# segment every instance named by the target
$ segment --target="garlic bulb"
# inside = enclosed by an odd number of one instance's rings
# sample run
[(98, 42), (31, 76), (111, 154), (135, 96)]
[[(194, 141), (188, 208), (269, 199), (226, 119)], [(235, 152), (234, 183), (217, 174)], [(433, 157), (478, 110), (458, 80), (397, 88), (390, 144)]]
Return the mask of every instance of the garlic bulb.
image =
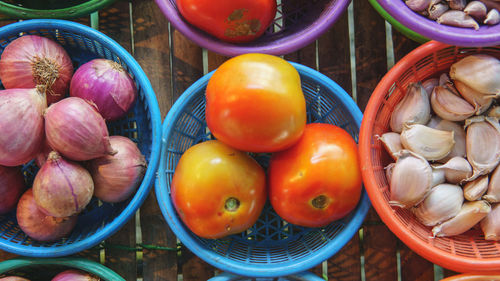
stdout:
[(491, 105), (493, 101), (494, 95), (483, 95), (482, 93), (478, 92), (464, 84), (464, 83), (460, 81), (455, 81), (455, 85), (460, 94), (465, 100), (476, 108), (475, 115), (479, 115), (485, 112)]
[(500, 204), (495, 204), (492, 208), (491, 212), (480, 222), (480, 225), (485, 237), (485, 240), (492, 240), (496, 241), (500, 240)]
[[(457, 215), (461, 209), (464, 199), (462, 188), (460, 186), (449, 184), (439, 184), (431, 189), (431, 190), (424, 200), (418, 206), (412, 210), (415, 215), (420, 222), (427, 226), (433, 226), (443, 222)], [(447, 202), (444, 205), (443, 202)]]
[(480, 201), (467, 202), (463, 204), (458, 214), (454, 217), (448, 220), (443, 223), (433, 227), (432, 232), (435, 237), (444, 237), (462, 234), (471, 228), (485, 217), (491, 211), (491, 207), (489, 203), (482, 200)]
[(422, 86), (421, 83), (409, 83), (406, 93), (402, 100), (396, 105), (391, 116), (390, 123), (390, 127), (393, 132), (400, 133), (403, 128), (403, 124), (426, 124), (430, 118), (430, 107), (428, 94)]
[(488, 187), (488, 183), (489, 183), (487, 174), (483, 176), (481, 176), (474, 180), (466, 183), (463, 190), (464, 190), (464, 197), (469, 201), (475, 201), (480, 199), (483, 194), (487, 191)]
[(440, 184), (445, 183), (446, 180), (445, 175), (445, 170), (443, 169), (436, 169), (432, 168), (432, 187), (436, 186)]
[(379, 140), (383, 143), (384, 147), (391, 157), (395, 160), (397, 160), (396, 156), (394, 155), (403, 149), (402, 146), (400, 139), (400, 135), (398, 133), (390, 132), (386, 132), (388, 133), (384, 133), (381, 137), (378, 137), (378, 141)]
[(384, 168), (386, 176), (387, 182), (390, 183), (391, 181), (393, 170), (395, 166), (396, 163), (391, 163), (389, 164)]
[(487, 8), (485, 4), (480, 1), (472, 1), (467, 4), (463, 12), (471, 16), (479, 22), (482, 22), (486, 17), (487, 12)]
[(462, 121), (468, 118), (473, 115), (477, 110), (465, 100), (458, 96), (453, 93), (448, 87), (438, 86), (434, 88), (430, 98), (432, 108), (437, 115), (443, 119), (451, 121)]
[(432, 91), (434, 88), (434, 87), (439, 85), (439, 79), (437, 78), (432, 78), (425, 80), (422, 84), (423, 88), (425, 89), (427, 93), (432, 93)]
[(399, 154), (397, 162), (392, 170), (392, 174), (390, 182), (390, 199), (389, 204), (393, 206), (398, 206), (402, 208), (409, 208), (421, 202), (429, 191), (432, 184), (432, 170), (426, 159), (407, 150), (402, 150)]
[(500, 126), (497, 118), (491, 117), (477, 116), (473, 118), (467, 119), (465, 123), (466, 130), (466, 146), (467, 158), (473, 169), (473, 175), (470, 180), (474, 179), (481, 175), (487, 174), (495, 168), (500, 161)]
[(444, 169), (446, 181), (453, 184), (458, 184), (472, 176), (472, 168), (468, 161), (464, 158), (460, 157), (452, 157), (449, 161), (442, 165), (433, 166), (434, 169)]
[(499, 11), (495, 9), (491, 9), (487, 14), (485, 21), (484, 19), (484, 24), (492, 25), (496, 25), (496, 24), (500, 23), (500, 15)]
[(438, 18), (436, 22), (439, 24), (443, 24), (453, 26), (468, 28), (473, 28), (476, 30), (480, 29), (479, 28), (479, 24), (470, 16), (461, 11), (453, 9), (454, 10), (449, 10), (444, 13)]
[(425, 10), (428, 7), (431, 0), (406, 0), (405, 3), (411, 10), (418, 12)]
[(449, 160), (454, 157), (466, 157), (466, 134), (464, 128), (456, 123), (446, 120), (444, 120), (436, 116), (432, 117), (427, 126), (436, 129), (446, 131), (454, 131), (454, 139), (455, 143), (452, 149), (449, 154), (445, 157), (441, 159), (436, 160), (441, 163), (445, 163)]
[(442, 158), (449, 154), (454, 144), (454, 132), (438, 130), (420, 124), (408, 125), (405, 124), (402, 132), (400, 136), (403, 147), (423, 157), (428, 160), (437, 160)]
[(484, 54), (474, 54), (466, 57), (453, 64), (450, 69), (450, 77), (455, 81), (457, 80), (462, 82), (469, 87), (480, 93), (491, 95), (500, 95), (500, 62), (497, 58)]
[(500, 202), (500, 165), (499, 165), (492, 174), (488, 186), (487, 194), (483, 196), (483, 199), (487, 200), (489, 202)]

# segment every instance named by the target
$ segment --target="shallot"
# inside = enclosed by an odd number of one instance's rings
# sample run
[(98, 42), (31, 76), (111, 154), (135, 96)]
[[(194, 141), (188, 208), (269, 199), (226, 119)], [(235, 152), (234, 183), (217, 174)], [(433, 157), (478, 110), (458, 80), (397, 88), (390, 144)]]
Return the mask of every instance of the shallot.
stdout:
[(51, 281), (98, 281), (101, 279), (88, 273), (78, 270), (73, 269), (69, 269), (62, 272), (55, 276)]
[(10, 276), (6, 277), (0, 278), (0, 281), (29, 281), (31, 280), (22, 277), (14, 276)]
[(6, 167), (0, 166), (0, 215), (7, 213), (15, 209), (17, 203), (25, 188), (24, 178), (20, 168), (18, 167)]

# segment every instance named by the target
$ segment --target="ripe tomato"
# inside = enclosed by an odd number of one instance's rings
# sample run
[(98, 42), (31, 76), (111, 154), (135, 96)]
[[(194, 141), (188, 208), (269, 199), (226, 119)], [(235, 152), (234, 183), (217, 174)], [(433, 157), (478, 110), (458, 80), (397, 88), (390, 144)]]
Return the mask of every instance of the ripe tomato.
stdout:
[(246, 54), (232, 58), (221, 65), (209, 80), (206, 91), (206, 118), (209, 129), (216, 138), (227, 144), (243, 151), (258, 152), (272, 152), (282, 150), (290, 146), (300, 138), (306, 123), (306, 106), (299, 75), (293, 66), (279, 57), (262, 54)]
[(277, 7), (276, 0), (176, 0), (177, 7), (181, 14), (188, 22), (214, 36), (224, 41), (237, 43), (244, 42), (248, 42), (257, 38), (262, 35), (271, 23), (275, 16)]
[(267, 196), (264, 170), (255, 160), (243, 152), (234, 149), (218, 141), (213, 140), (204, 142), (191, 147), (182, 156), (175, 170), (171, 187), (171, 196), (175, 207), (182, 220), (190, 230), (199, 236), (206, 238), (219, 238), (246, 230), (255, 223), (263, 208)]
[(269, 172), (269, 183), (270, 201), (277, 214), (285, 220), (293, 224), (309, 227), (319, 227), (324, 226), (335, 220), (342, 218), (355, 208), (360, 197), (361, 191), (361, 176), (357, 146), (352, 137), (344, 130), (334, 125), (314, 123), (306, 126), (303, 136), (296, 144), (287, 150), (276, 153), (271, 157)]

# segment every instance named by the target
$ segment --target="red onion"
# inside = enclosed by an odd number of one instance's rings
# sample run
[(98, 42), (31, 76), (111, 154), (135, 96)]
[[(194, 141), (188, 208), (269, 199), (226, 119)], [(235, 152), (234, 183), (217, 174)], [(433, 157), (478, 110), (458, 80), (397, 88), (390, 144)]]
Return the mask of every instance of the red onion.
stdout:
[(112, 203), (124, 201), (134, 192), (141, 183), (143, 177), (146, 170), (146, 162), (144, 157), (139, 150), (136, 144), (128, 138), (120, 136), (110, 136), (111, 147), (119, 152), (111, 157), (110, 155), (91, 160), (88, 167), (94, 181), (95, 187), (94, 195), (103, 201)]
[(119, 64), (113, 61), (105, 59), (94, 59), (80, 66), (75, 73), (71, 81), (70, 88), (70, 95), (92, 101), (95, 103), (101, 115), (107, 120), (115, 120), (125, 116), (137, 97), (137, 90), (134, 82), (125, 69)]
[(0, 137), (0, 165), (9, 166), (17, 166), (26, 163), (35, 157), (39, 150), (44, 136), (44, 125), (43, 112), (46, 108), (46, 103), (44, 99), (44, 94), (40, 94), (36, 89), (10, 89), (0, 91), (0, 126), (1, 130)]
[(0, 215), (5, 214), (15, 209), (15, 208), (20, 197), (24, 191), (25, 187), (24, 179), (20, 167), (6, 167), (0, 166)]
[(98, 281), (101, 279), (90, 274), (79, 270), (70, 269), (65, 271), (64, 271), (55, 276), (51, 281)]
[(94, 107), (81, 98), (73, 97), (68, 97), (52, 105), (46, 110), (45, 119), (45, 130), (46, 136), (49, 146), (59, 152), (64, 156), (72, 160), (79, 161), (84, 161), (107, 155), (116, 153), (111, 147), (109, 141), (109, 134), (104, 120)]
[(0, 78), (3, 84), (6, 89), (15, 88), (33, 88), (37, 85), (43, 85), (47, 87), (47, 100), (49, 104), (57, 101), (63, 98), (68, 90), (73, 71), (73, 67), (71, 59), (61, 45), (47, 38), (34, 35), (26, 35), (12, 41), (5, 49), (2, 54), (0, 60)]
[(57, 240), (69, 234), (77, 223), (77, 216), (75, 216), (64, 218), (58, 218), (46, 215), (39, 209), (34, 199), (33, 193), (33, 189), (29, 189), (20, 198), (17, 208), (17, 219), (19, 226), (27, 235), (36, 240), (47, 242)]
[(46, 161), (50, 152), (54, 150), (48, 145), (46, 139), (43, 140), (39, 153), (36, 155), (35, 160), (36, 165), (40, 168), (41, 168)]
[(31, 281), (28, 279), (16, 276), (7, 276), (9, 277), (0, 278), (0, 281)]
[(33, 185), (33, 191), (35, 199), (41, 211), (49, 215), (56, 217), (68, 217), (79, 213), (85, 208), (92, 198), (94, 186), (91, 176), (88, 171), (78, 164), (64, 159), (56, 152), (52, 151), (49, 155), (47, 160), (35, 177)]

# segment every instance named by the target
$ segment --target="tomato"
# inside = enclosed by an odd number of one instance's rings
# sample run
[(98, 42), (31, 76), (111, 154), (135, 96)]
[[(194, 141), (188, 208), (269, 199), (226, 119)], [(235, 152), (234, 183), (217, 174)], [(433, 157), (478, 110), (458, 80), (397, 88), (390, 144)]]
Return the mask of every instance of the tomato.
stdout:
[(262, 35), (272, 22), (275, 16), (277, 7), (276, 0), (176, 0), (178, 10), (181, 14), (188, 22), (206, 32), (224, 41), (236, 43), (252, 41)]
[(272, 152), (282, 150), (290, 146), (300, 138), (306, 123), (306, 106), (299, 75), (293, 66), (279, 57), (262, 54), (246, 54), (232, 58), (221, 65), (209, 80), (206, 91), (206, 118), (208, 127), (214, 136), (223, 142), (240, 150), (254, 152)]
[(171, 186), (171, 196), (175, 207), (180, 217), (189, 229), (200, 237), (209, 238), (219, 238), (244, 231), (253, 225), (259, 217), (265, 203), (267, 195), (266, 188), (265, 173), (261, 166), (252, 158), (245, 153), (234, 149), (216, 140), (212, 140), (195, 145), (188, 149), (182, 156), (175, 170)]
[(306, 126), (303, 136), (296, 144), (287, 150), (276, 153), (272, 155), (269, 168), (269, 185), (270, 201), (277, 214), (289, 223), (309, 227), (321, 227), (345, 216), (355, 208), (360, 197), (362, 182), (358, 154), (357, 145), (351, 136), (344, 130), (334, 125), (314, 123)]

